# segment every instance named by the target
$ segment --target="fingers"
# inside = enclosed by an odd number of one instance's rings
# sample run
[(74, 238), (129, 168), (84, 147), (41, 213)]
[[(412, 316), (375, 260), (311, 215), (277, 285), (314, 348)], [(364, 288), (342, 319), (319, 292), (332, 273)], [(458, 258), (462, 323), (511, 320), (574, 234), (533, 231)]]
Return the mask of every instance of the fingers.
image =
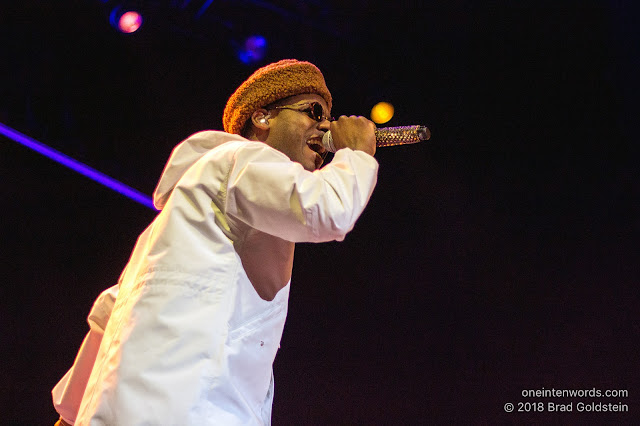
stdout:
[(332, 136), (336, 149), (340, 149), (346, 147), (356, 150), (361, 150), (371, 155), (375, 155), (376, 146), (375, 131), (376, 127), (374, 123), (366, 118), (361, 116), (341, 116), (336, 120), (330, 123), (330, 128)]

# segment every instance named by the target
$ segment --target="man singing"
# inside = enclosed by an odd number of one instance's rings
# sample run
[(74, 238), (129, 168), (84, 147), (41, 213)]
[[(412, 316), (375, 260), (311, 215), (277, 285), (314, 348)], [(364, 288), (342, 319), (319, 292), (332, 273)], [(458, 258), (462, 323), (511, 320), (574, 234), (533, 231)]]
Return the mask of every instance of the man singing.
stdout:
[[(55, 408), (60, 413), (60, 425), (270, 425), (273, 396), (272, 366), (285, 324), (295, 242), (342, 241), (366, 206), (376, 183), (378, 166), (375, 158), (375, 124), (363, 117), (330, 118), (332, 98), (320, 70), (311, 63), (285, 59), (257, 70), (230, 96), (222, 116), (225, 132), (203, 131), (193, 135), (175, 147), (155, 191), (154, 203), (161, 213), (140, 236), (117, 285), (100, 294), (88, 317), (90, 328), (73, 366), (52, 391)], [(322, 167), (325, 151), (321, 142), (323, 134), (330, 129), (337, 151), (331, 163)]]

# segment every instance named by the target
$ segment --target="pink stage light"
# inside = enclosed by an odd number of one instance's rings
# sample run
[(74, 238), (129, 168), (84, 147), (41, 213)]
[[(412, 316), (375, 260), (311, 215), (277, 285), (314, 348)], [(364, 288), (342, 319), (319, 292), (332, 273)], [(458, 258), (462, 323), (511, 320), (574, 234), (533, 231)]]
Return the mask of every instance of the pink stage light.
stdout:
[(137, 12), (133, 11), (130, 11), (123, 13), (118, 22), (118, 29), (124, 33), (132, 33), (139, 29), (142, 24), (142, 16)]

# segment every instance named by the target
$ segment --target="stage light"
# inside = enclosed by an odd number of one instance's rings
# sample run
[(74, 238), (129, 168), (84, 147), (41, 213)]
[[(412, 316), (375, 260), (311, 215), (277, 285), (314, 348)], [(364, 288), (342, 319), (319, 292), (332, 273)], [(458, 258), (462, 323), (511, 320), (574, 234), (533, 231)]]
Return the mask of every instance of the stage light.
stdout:
[(142, 16), (138, 12), (132, 11), (128, 11), (123, 14), (120, 19), (118, 26), (121, 31), (125, 33), (131, 33), (136, 31), (141, 26), (142, 22)]
[(379, 102), (372, 108), (371, 113), (371, 120), (377, 124), (382, 124), (387, 122), (393, 117), (394, 113), (394, 109), (393, 105), (387, 102)]
[(136, 11), (124, 9), (122, 6), (116, 6), (111, 12), (109, 19), (112, 26), (124, 33), (129, 34), (138, 30), (142, 24), (143, 20), (141, 14)]
[(267, 41), (263, 36), (257, 35), (252, 35), (247, 38), (243, 44), (237, 51), (238, 59), (245, 64), (249, 64), (261, 61), (265, 56), (267, 48)]
[(75, 171), (141, 204), (154, 210), (156, 210), (150, 197), (108, 176), (66, 155), (1, 123), (0, 124), (0, 134), (33, 150)]

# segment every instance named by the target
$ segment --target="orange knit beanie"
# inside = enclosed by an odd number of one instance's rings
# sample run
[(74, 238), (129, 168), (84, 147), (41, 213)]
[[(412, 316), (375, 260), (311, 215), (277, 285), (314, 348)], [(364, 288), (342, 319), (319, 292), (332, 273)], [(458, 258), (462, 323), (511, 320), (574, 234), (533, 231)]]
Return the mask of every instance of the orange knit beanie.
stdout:
[(241, 84), (228, 100), (223, 113), (223, 125), (226, 132), (234, 134), (241, 134), (245, 124), (255, 110), (269, 105), (281, 99), (302, 94), (317, 94), (324, 98), (330, 111), (332, 106), (332, 98), (321, 72), (316, 66), (310, 63), (293, 59), (287, 59), (265, 66), (257, 70), (245, 81)]

